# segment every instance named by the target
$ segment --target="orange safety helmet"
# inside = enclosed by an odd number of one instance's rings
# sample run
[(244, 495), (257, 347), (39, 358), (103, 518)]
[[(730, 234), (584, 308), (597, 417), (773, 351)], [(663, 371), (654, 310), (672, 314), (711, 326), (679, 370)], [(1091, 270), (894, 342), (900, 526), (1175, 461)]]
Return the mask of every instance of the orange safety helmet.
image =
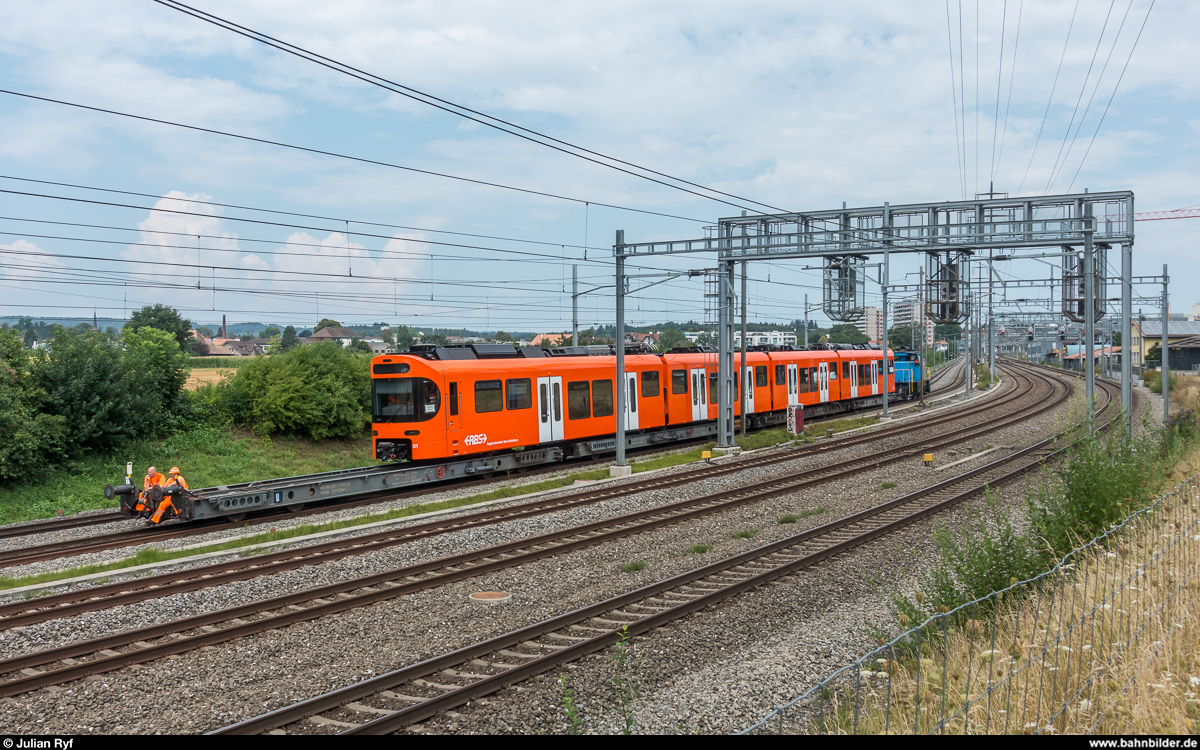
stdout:
[(180, 470), (176, 467), (172, 467), (169, 473), (173, 475), (175, 474), (179, 474)]

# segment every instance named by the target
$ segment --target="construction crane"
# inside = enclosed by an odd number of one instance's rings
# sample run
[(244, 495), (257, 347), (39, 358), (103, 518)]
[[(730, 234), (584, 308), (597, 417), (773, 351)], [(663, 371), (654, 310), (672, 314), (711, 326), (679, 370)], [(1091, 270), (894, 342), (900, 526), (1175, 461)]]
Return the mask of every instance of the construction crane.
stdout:
[(1169, 211), (1151, 212), (1135, 213), (1134, 217), (1136, 221), (1146, 221), (1172, 219), (1192, 218), (1196, 218), (1200, 217), (1200, 207), (1192, 207), (1194, 208), (1180, 209)]

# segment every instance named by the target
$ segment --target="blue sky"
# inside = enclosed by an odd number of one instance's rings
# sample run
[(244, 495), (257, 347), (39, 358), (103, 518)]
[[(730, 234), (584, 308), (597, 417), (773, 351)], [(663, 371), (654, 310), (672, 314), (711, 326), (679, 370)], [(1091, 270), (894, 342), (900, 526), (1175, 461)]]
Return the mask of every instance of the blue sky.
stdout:
[[(320, 316), (339, 320), (533, 331), (569, 328), (571, 265), (577, 263), (587, 287), (610, 283), (613, 232), (623, 228), (629, 241), (700, 236), (704, 225), (738, 210), (521, 141), (247, 40), (150, 1), (9, 0), (0, 7), (0, 88), (570, 197), (557, 200), (0, 95), (0, 175), (143, 193), (133, 196), (0, 179), (0, 189), (125, 204), (129, 207), (0, 194), (0, 314), (113, 314), (151, 302), (174, 304), (194, 319), (314, 324)], [(1200, 205), (1198, 86), (1200, 10), (1193, 4), (1143, 0), (985, 3), (648, 3), (304, 2), (197, 0), (197, 7), (390, 79), (595, 150), (736, 195), (796, 210), (956, 199), (986, 190), (989, 181), (1011, 194), (1132, 189), (1141, 212)], [(1139, 223), (1134, 272), (1155, 275), (1169, 262), (1175, 311), (1200, 303), (1194, 234), (1200, 219)], [(752, 319), (785, 321), (799, 317), (803, 294), (819, 300), (819, 277), (798, 262), (752, 268), (749, 302)], [(655, 286), (629, 303), (630, 323), (703, 318), (703, 286), (695, 279)], [(603, 289), (582, 300), (582, 324), (612, 322), (612, 296)], [(191, 199), (326, 217), (290, 217), (184, 202)], [(712, 266), (710, 257), (647, 261), (648, 268)], [(698, 219), (692, 222), (576, 202), (602, 203)], [(1008, 269), (1014, 277), (1043, 276), (1047, 267), (1032, 263)], [(893, 264), (895, 276), (917, 270), (914, 259)], [(155, 205), (198, 215), (151, 212)]]

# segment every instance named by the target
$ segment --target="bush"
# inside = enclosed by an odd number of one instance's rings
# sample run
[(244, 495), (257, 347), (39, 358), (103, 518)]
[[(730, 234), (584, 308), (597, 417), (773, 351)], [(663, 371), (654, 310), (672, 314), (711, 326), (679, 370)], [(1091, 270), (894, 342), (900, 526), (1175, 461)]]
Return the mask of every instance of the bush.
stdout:
[(44, 466), (63, 455), (67, 445), (67, 425), (64, 417), (42, 412), (47, 394), (39, 385), (30, 370), (30, 353), (24, 349), (23, 341), (14, 330), (2, 330), (0, 334), (0, 480), (20, 479), (35, 474)]
[(1057, 472), (1062, 484), (1043, 482), (1036, 497), (1029, 502), (1028, 516), (1035, 534), (1045, 542), (1047, 554), (1059, 556), (1088, 540), (1139, 508), (1149, 499), (1157, 495), (1162, 482), (1160, 461), (1163, 444), (1144, 438), (1136, 441), (1126, 436), (1124, 430), (1116, 429), (1104, 435), (1084, 436), (1072, 447), (1069, 460), (1063, 462)]
[(945, 526), (934, 532), (933, 537), (939, 559), (928, 578), (926, 591), (934, 607), (951, 609), (1006, 587), (1014, 580), (1021, 580), (1041, 571), (1042, 557), (1033, 540), (1015, 529), (1007, 509), (999, 508), (989, 492), (987, 513), (973, 514), (971, 527), (957, 539)]
[(315, 440), (357, 437), (370, 422), (370, 391), (369, 360), (332, 343), (321, 343), (251, 360), (238, 369), (237, 374), (218, 385), (198, 389), (192, 401), (212, 418), (220, 416), (239, 423), (264, 436), (272, 434), (303, 435)]

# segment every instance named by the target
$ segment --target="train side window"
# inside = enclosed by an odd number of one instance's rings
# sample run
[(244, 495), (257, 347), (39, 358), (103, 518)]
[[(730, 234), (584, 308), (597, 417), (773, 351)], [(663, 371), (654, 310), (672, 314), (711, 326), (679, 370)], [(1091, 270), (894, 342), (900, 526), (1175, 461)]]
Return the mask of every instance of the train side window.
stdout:
[(549, 409), (548, 388), (546, 384), (540, 384), (539, 387), (540, 412), (541, 420), (545, 424), (549, 418)]
[(688, 393), (688, 374), (686, 370), (672, 370), (672, 394), (677, 395)]
[(850, 372), (851, 362), (842, 362), (843, 366), (842, 377), (845, 378), (850, 378)]
[[(718, 388), (718, 374), (715, 370), (709, 373), (708, 382), (708, 394), (711, 394), (713, 390)], [(702, 398), (705, 403), (709, 403), (709, 401)], [(736, 379), (736, 372), (735, 377)]]
[(775, 365), (775, 385), (785, 385), (787, 381), (786, 376), (786, 365)]
[(858, 374), (859, 384), (864, 385), (870, 384), (871, 380), (871, 365), (869, 364), (862, 364), (858, 365)]
[(613, 380), (596, 380), (592, 382), (592, 393), (593, 397), (592, 410), (592, 416), (597, 417), (608, 417), (614, 415), (614, 405)]
[(637, 391), (636, 380), (631, 380), (628, 384), (628, 406), (630, 413), (636, 414), (637, 410)]
[[(838, 370), (836, 361), (829, 364), (828, 371), (827, 369), (828, 374), (827, 378), (830, 380), (834, 380), (838, 379)], [(848, 367), (847, 365), (846, 373), (846, 377), (849, 377), (848, 372)]]
[(763, 365), (755, 366), (755, 387), (766, 387), (768, 384), (768, 379), (767, 366)]
[(656, 371), (645, 371), (641, 373), (641, 396), (644, 398), (655, 398), (659, 396), (659, 373)]
[(809, 393), (809, 372), (807, 368), (798, 368), (799, 384), (798, 383), (799, 393)]
[(449, 385), (449, 393), (448, 397), (449, 401), (449, 412), (450, 416), (458, 416), (458, 382), (451, 382)]
[(506, 408), (510, 410), (527, 409), (532, 407), (532, 401), (531, 380), (527, 378), (525, 379), (510, 379), (505, 382), (507, 399)]
[(567, 389), (568, 417), (572, 420), (591, 417), (590, 385), (587, 381), (568, 382)]
[(554, 420), (557, 424), (562, 421), (561, 387), (560, 382), (555, 381), (552, 387), (553, 391), (553, 400)]
[(475, 413), (481, 413), (495, 412), (503, 410), (503, 393), (501, 380), (490, 380), (486, 381), (475, 381)]

